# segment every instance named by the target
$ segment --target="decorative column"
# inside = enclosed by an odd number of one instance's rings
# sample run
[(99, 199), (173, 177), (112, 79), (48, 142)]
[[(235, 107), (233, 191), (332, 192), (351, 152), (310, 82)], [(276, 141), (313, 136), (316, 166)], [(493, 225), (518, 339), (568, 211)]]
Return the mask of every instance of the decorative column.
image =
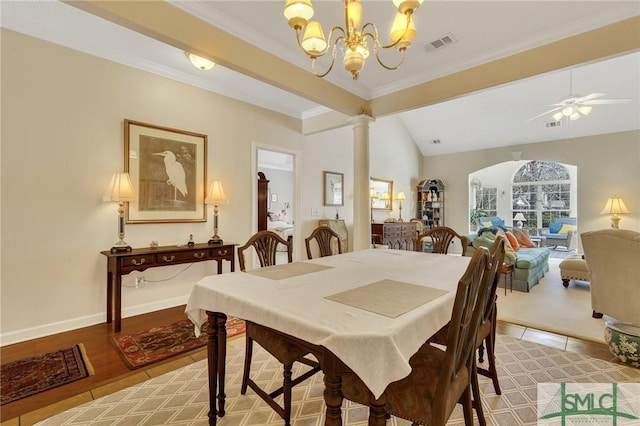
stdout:
[(374, 119), (367, 115), (363, 114), (355, 117), (351, 120), (354, 134), (354, 192), (353, 243), (353, 250), (359, 250), (371, 248), (371, 229), (370, 220), (371, 208), (369, 194), (370, 175), (369, 160), (369, 125)]

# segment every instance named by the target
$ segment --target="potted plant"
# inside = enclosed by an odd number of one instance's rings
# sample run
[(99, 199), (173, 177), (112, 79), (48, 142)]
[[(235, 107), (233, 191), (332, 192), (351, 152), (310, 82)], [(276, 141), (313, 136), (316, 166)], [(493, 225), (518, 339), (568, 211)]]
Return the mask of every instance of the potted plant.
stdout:
[(470, 229), (473, 231), (477, 230), (477, 223), (476, 219), (487, 216), (488, 212), (485, 210), (479, 208), (475, 208), (470, 210), (469, 221), (470, 219)]

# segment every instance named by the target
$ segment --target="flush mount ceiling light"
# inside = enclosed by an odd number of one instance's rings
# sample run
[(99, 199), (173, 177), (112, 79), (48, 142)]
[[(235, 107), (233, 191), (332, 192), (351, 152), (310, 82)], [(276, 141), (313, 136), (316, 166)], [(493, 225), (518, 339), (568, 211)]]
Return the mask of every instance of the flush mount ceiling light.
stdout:
[[(382, 67), (389, 70), (399, 69), (404, 60), (404, 53), (415, 37), (416, 31), (412, 17), (414, 11), (422, 4), (423, 0), (393, 0), (397, 13), (390, 34), (391, 43), (386, 45), (381, 43), (375, 24), (368, 22), (360, 26), (362, 19), (362, 6), (359, 0), (343, 0), (345, 27), (335, 26), (331, 28), (329, 35), (326, 39), (319, 21), (309, 21), (314, 14), (314, 10), (310, 0), (286, 0), (284, 14), (289, 24), (296, 32), (296, 37), (299, 47), (310, 57), (314, 74), (319, 77), (325, 77), (332, 69), (335, 62), (338, 46), (342, 47), (344, 68), (351, 73), (354, 80), (358, 79), (359, 73), (370, 53), (370, 42), (377, 60)], [(399, 62), (394, 66), (387, 66), (381, 59), (379, 55), (379, 49), (397, 48), (400, 55)], [(331, 50), (331, 61), (327, 70), (320, 73), (316, 71), (315, 60), (329, 52)], [(301, 34), (304, 29), (304, 34), (301, 40)]]
[(189, 52), (185, 52), (185, 54), (189, 59), (194, 66), (204, 71), (209, 70), (214, 67), (215, 63), (215, 62), (209, 60)]

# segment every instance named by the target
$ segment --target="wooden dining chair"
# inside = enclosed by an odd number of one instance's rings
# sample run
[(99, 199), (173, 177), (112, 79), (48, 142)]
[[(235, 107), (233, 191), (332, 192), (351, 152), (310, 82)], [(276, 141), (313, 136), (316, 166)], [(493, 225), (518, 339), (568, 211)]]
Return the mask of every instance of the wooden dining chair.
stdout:
[[(308, 259), (312, 259), (311, 246), (311, 242), (315, 239), (319, 248), (320, 253), (320, 257), (330, 256), (336, 254), (342, 254), (342, 246), (340, 237), (337, 233), (327, 226), (322, 225), (313, 230), (309, 237), (305, 238), (305, 245)], [(335, 244), (337, 248), (337, 253), (332, 252)]]
[(416, 236), (415, 250), (422, 252), (423, 250), (423, 239), (428, 238), (432, 240), (432, 253), (447, 254), (452, 241), (456, 238), (459, 238), (462, 248), (462, 256), (466, 256), (468, 241), (467, 237), (459, 234), (451, 228), (443, 226), (438, 226), (440, 227), (428, 228), (423, 231)]
[(446, 349), (441, 349), (428, 343), (424, 344), (410, 359), (411, 373), (406, 377), (388, 385), (380, 398), (375, 401), (370, 391), (355, 373), (343, 373), (341, 388), (343, 396), (349, 400), (370, 406), (370, 419), (376, 419), (380, 425), (387, 414), (413, 421), (414, 425), (421, 424), (433, 426), (445, 425), (457, 402), (463, 406), (465, 424), (472, 425), (474, 404), (479, 420), (484, 421), (482, 410), (478, 410), (479, 401), (472, 401), (471, 379), (474, 373), (475, 361), (476, 335), (484, 310), (484, 303), (491, 284), (488, 280), (490, 262), (488, 249), (482, 248), (479, 253), (476, 249), (465, 272), (459, 281), (452, 312)]
[[(476, 344), (479, 354), (479, 362), (483, 363), (484, 349), (486, 348), (489, 366), (487, 369), (478, 367), (476, 372), (491, 379), (496, 394), (501, 395), (501, 390), (499, 384), (496, 366), (495, 351), (495, 341), (497, 321), (497, 297), (496, 292), (501, 276), (500, 270), (504, 261), (505, 253), (505, 242), (503, 236), (497, 236), (495, 241), (490, 248), (490, 263), (489, 278), (491, 281), (491, 286), (487, 294), (484, 304), (484, 312), (479, 326), (476, 340)], [(447, 343), (450, 324), (447, 324), (428, 340), (429, 342), (444, 345)], [(477, 375), (473, 378), (473, 382), (475, 399), (479, 401), (479, 387)]]
[[(304, 357), (309, 354), (309, 350), (290, 341), (282, 338), (280, 332), (246, 320), (246, 329), (245, 333), (246, 341), (244, 367), (241, 388), (241, 394), (246, 394), (248, 386), (273, 409), (284, 421), (286, 426), (290, 426), (292, 395), (292, 388), (322, 370), (318, 362)], [(241, 246), (237, 249), (241, 272), (245, 270), (246, 266), (245, 251), (251, 248), (255, 250), (261, 267), (272, 266), (276, 265), (278, 247), (283, 244), (287, 249), (288, 264), (292, 262), (292, 242), (285, 240), (277, 234), (271, 231), (259, 231), (250, 238), (245, 245)], [(283, 366), (283, 385), (277, 389), (269, 393), (258, 386), (250, 377), (250, 370), (252, 359), (254, 341), (277, 359)], [(292, 370), (294, 362), (298, 362), (311, 366), (309, 370), (292, 380)], [(283, 394), (283, 404), (279, 405), (274, 399)]]

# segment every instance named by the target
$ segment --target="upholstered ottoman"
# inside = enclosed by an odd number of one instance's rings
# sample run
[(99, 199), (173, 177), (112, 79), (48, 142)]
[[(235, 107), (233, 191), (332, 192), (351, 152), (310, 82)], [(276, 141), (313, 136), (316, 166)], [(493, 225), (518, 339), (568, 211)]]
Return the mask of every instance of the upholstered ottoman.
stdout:
[(586, 262), (581, 255), (572, 255), (559, 264), (563, 286), (568, 287), (570, 280), (590, 281)]

